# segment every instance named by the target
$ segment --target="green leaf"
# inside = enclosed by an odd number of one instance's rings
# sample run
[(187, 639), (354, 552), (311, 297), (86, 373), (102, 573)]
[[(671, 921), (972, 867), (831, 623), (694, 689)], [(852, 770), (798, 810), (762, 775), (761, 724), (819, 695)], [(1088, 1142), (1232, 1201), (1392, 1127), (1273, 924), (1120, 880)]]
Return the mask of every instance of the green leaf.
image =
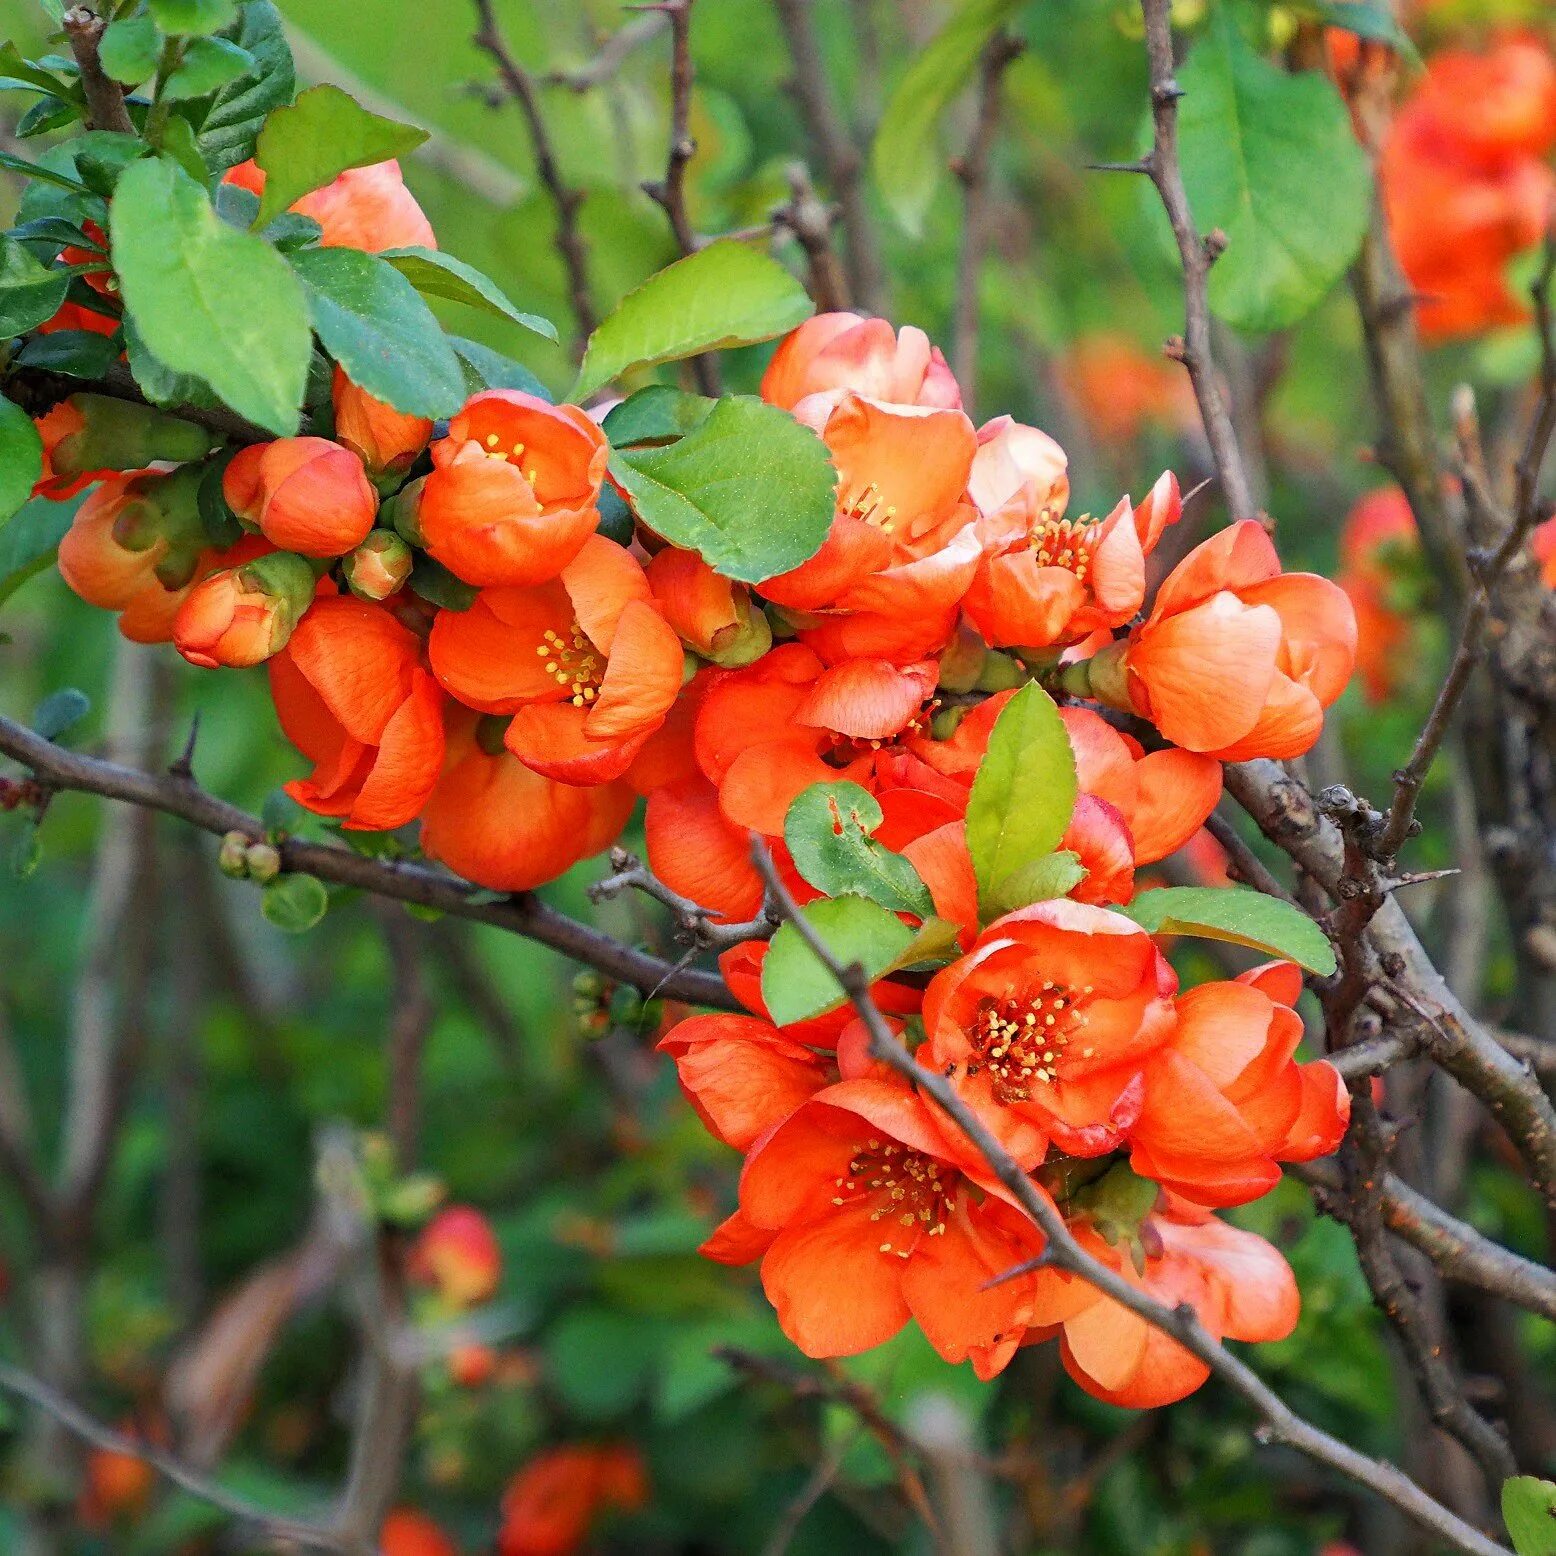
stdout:
[(204, 35), (212, 33), (231, 24), (235, 18), (237, 8), (234, 0), (149, 0), (151, 13), (160, 27), (167, 33)]
[(1504, 1481), (1501, 1493), (1501, 1511), (1517, 1556), (1556, 1556), (1556, 1483), (1530, 1476), (1517, 1476)]
[[(52, 565), (61, 539), (70, 526), (79, 502), (56, 503), (41, 498), (27, 503), (6, 522), (0, 522), (0, 604), (7, 599), (29, 579)], [(0, 501), (0, 516), (6, 512), (6, 504), (19, 485), (12, 485), (15, 460), (6, 456), (9, 425), (8, 401), (0, 402), (0, 485), (5, 494)]]
[(611, 471), (626, 490), (641, 520), (668, 542), (698, 552), (724, 576), (754, 583), (791, 569), (815, 554), (827, 536), (834, 515), (837, 477), (824, 443), (785, 412), (748, 396), (721, 399), (706, 420), (688, 435), (665, 447), (618, 451), (611, 460)]
[(1068, 849), (1044, 855), (1017, 869), (996, 884), (991, 894), (989, 905), (992, 914), (1004, 914), (1035, 902), (1067, 896), (1090, 873), (1080, 863), (1078, 855)]
[(852, 782), (815, 783), (801, 793), (789, 807), (784, 824), (784, 839), (800, 876), (812, 886), (832, 898), (855, 893), (895, 912), (907, 912), (926, 919), (934, 914), (933, 898), (910, 861), (879, 844), (871, 835), (885, 819), (879, 801), (861, 786)]
[[(861, 963), (872, 982), (899, 963), (900, 956), (915, 942), (915, 932), (888, 909), (857, 895), (808, 903), (801, 911), (841, 966)], [(763, 965), (761, 983), (763, 1000), (775, 1025), (784, 1026), (820, 1015), (845, 1004), (847, 996), (838, 981), (805, 942), (795, 924), (785, 922), (775, 934)]]
[(112, 23), (103, 34), (100, 46), (100, 61), (105, 72), (115, 81), (131, 86), (147, 80), (156, 70), (160, 56), (162, 43), (156, 24), (149, 15), (137, 15), (122, 18)]
[(295, 86), (294, 68), (281, 17), (270, 0), (248, 0), (241, 8), (237, 22), (223, 33), (243, 49), (256, 61), (253, 71), (217, 92), (199, 124), (199, 139), (202, 156), (215, 173), (237, 165), (251, 154), (257, 133), (271, 110), (291, 101)]
[(1384, 43), (1412, 63), (1420, 63), (1420, 53), (1389, 5), (1380, 0), (1308, 0), (1302, 9), (1308, 9), (1328, 25), (1347, 31), (1362, 39)]
[(533, 394), (550, 402), (554, 399), (543, 383), (528, 368), (479, 342), (456, 336), (448, 336), (449, 341), (460, 361), (468, 395), (490, 388), (510, 388)]
[(205, 96), (246, 76), (255, 66), (254, 58), (238, 45), (222, 37), (201, 37), (190, 40), (177, 68), (170, 74), (162, 90), (162, 97), (170, 102)]
[(64, 301), (69, 287), (69, 278), (43, 264), (14, 237), (0, 237), (0, 339), (14, 337), (32, 329), (52, 317)]
[(401, 411), (435, 418), (453, 414), (466, 398), (464, 377), (454, 352), (440, 325), (411, 283), (381, 258), (351, 248), (300, 249), (289, 257), (309, 293), (315, 330), (325, 348), (361, 389)]
[(259, 239), (225, 226), (216, 215), (204, 190), (171, 161), (154, 157), (127, 168), (111, 210), (112, 244), (125, 305), (147, 349), (169, 370), (201, 377), (236, 412), (282, 437), (296, 433), (306, 383), (311, 341), (304, 291), (282, 257)]
[(1001, 711), (971, 789), (966, 818), (967, 840), (985, 914), (996, 912), (998, 889), (1007, 879), (1054, 851), (1068, 828), (1078, 789), (1072, 748), (1053, 699), (1035, 683), (1019, 689)]
[(255, 162), (268, 175), (256, 224), (260, 226), (307, 194), (331, 182), (342, 171), (404, 156), (428, 139), (427, 131), (369, 112), (338, 87), (326, 83), (303, 92), (292, 105), (276, 108), (267, 118), (256, 142)]
[(1166, 887), (1144, 891), (1121, 911), (1152, 934), (1190, 935), (1242, 945), (1293, 962), (1316, 975), (1329, 976), (1337, 967), (1332, 945), (1317, 924), (1301, 908), (1249, 888)]
[(321, 921), (328, 909), (328, 893), (322, 882), (312, 875), (300, 873), (280, 875), (263, 888), (261, 907), (264, 918), (283, 932), (295, 934), (307, 932)]
[(179, 164), (195, 181), (203, 186), (209, 182), (210, 175), (200, 150), (197, 136), (189, 121), (177, 114), (171, 114), (165, 124), (161, 135), (160, 150)]
[(153, 404), (164, 407), (198, 405), (213, 408), (219, 403), (204, 380), (192, 375), (172, 372), (147, 349), (132, 320), (126, 318), (124, 328), (125, 348), (131, 373), (140, 389)]
[(40, 63), (24, 58), (14, 41), (6, 40), (0, 47), (0, 76), (35, 87), (43, 92), (60, 97), (68, 97), (74, 89), (79, 90), (75, 82), (69, 82), (58, 73), (50, 70)]
[(41, 829), (36, 818), (28, 818), (12, 849), (10, 863), (13, 876), (19, 881), (29, 879), (36, 871), (42, 859)]
[(83, 193), (88, 192), (88, 186), (80, 180), (69, 175), (27, 160), (9, 152), (0, 151), (0, 169), (28, 178), (37, 180), (74, 192)]
[(454, 301), (512, 321), (552, 342), (558, 339), (555, 325), (541, 316), (519, 310), (487, 276), (468, 264), (440, 251), (414, 246), (383, 251), (381, 257), (402, 274), (424, 296)]
[[(0, 523), (10, 519), (28, 501), (33, 487), (42, 475), (43, 452), (41, 439), (30, 417), (10, 399), (0, 398)], [(0, 567), (4, 566), (6, 542), (10, 537), (8, 527), (0, 530)], [(9, 592), (5, 587), (6, 573), (0, 570), (0, 600)]]
[(1291, 325), (1311, 310), (1344, 273), (1359, 248), (1370, 214), (1371, 174), (1342, 99), (1332, 82), (1319, 71), (1292, 75), (1255, 53), (1224, 6), (1177, 75), (1185, 94), (1179, 109), (1179, 145), (1184, 179), (1199, 230), (1222, 229), (1229, 244), (1210, 272), (1209, 299), (1215, 313), (1240, 329), (1267, 331)]
[(14, 360), (19, 364), (89, 380), (101, 378), (118, 358), (120, 347), (115, 338), (84, 330), (59, 330), (30, 338)]
[(52, 742), (76, 724), (90, 711), (91, 703), (86, 694), (77, 688), (69, 687), (52, 693), (42, 701), (34, 711), (31, 723), (35, 733)]
[(714, 400), (667, 385), (650, 385), (613, 407), (604, 418), (602, 425), (613, 445), (619, 447), (672, 440), (688, 434), (704, 422), (716, 404)]
[(571, 398), (579, 401), (629, 369), (683, 359), (703, 352), (767, 340), (792, 329), (813, 313), (814, 307), (804, 289), (777, 261), (738, 241), (720, 241), (670, 265), (630, 292), (592, 334)]
[(970, 79), (982, 51), (992, 34), (1017, 10), (1021, 0), (965, 0), (957, 12), (909, 66), (886, 104), (870, 153), (874, 179), (892, 213), (906, 230), (918, 236), (946, 160), (935, 145), (936, 128), (945, 110)]

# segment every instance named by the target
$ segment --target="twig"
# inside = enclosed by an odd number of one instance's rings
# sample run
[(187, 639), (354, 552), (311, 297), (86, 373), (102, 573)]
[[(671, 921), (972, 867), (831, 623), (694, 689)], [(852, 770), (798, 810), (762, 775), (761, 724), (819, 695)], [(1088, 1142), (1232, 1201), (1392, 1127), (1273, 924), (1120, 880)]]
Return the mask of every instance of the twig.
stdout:
[(792, 87), (806, 131), (838, 206), (846, 243), (847, 262), (852, 302), (870, 312), (882, 313), (886, 291), (880, 253), (863, 188), (863, 158), (839, 114), (826, 74), (825, 62), (814, 25), (814, 0), (774, 0), (793, 66)]
[(969, 403), (975, 405), (978, 358), (979, 285), (990, 236), (989, 178), (991, 154), (998, 133), (1001, 83), (1006, 69), (1025, 49), (1021, 40), (1002, 28), (991, 37), (980, 57), (976, 122), (965, 153), (953, 163), (953, 170), (963, 189), (963, 226), (957, 269), (952, 331), (952, 371)]
[(581, 95), (611, 79), (635, 50), (659, 34), (666, 20), (666, 12), (648, 9), (606, 37), (583, 64), (569, 69), (553, 69), (538, 77), (542, 85), (564, 88)]
[(847, 308), (847, 281), (832, 242), (832, 235), (836, 214), (815, 192), (808, 169), (803, 162), (794, 162), (787, 171), (792, 198), (772, 215), (775, 229), (785, 228), (791, 232), (805, 254), (809, 273), (808, 290), (820, 311), (837, 311)]
[[(741, 1009), (717, 974), (674, 966), (565, 916), (526, 892), (498, 898), (436, 870), (407, 862), (371, 859), (338, 845), (311, 843), (295, 837), (281, 841), (283, 868), (312, 874), (323, 880), (487, 924), (519, 934), (594, 966), (645, 993), (658, 992), (691, 1003), (729, 1010)], [(15, 721), (0, 717), (0, 752), (23, 764), (47, 787), (95, 794), (172, 815), (218, 837), (235, 830), (254, 842), (264, 839), (265, 825), (257, 818), (187, 782), (118, 765), (58, 747)]]
[(420, 1122), (420, 1070), (425, 1041), (436, 1011), (426, 985), (423, 964), (423, 929), (401, 906), (384, 905), (381, 915), (390, 967), (390, 992), (387, 1053), (389, 1075), (386, 1126), (400, 1172), (408, 1171), (416, 1162)]
[(674, 891), (655, 877), (637, 857), (622, 848), (612, 848), (609, 857), (612, 874), (588, 887), (588, 896), (595, 902), (613, 899), (629, 889), (636, 890), (666, 906), (675, 917), (680, 937), (699, 948), (721, 950), (755, 939), (770, 939), (778, 923), (765, 909), (752, 920), (732, 923), (715, 922), (711, 910)]
[(586, 251), (577, 217), (585, 196), (582, 191), (566, 183), (561, 172), (534, 82), (510, 51), (497, 24), (493, 0), (474, 0), (479, 24), (473, 42), (493, 59), (507, 92), (519, 106), (528, 128), (538, 176), (553, 200), (557, 218), (556, 247), (567, 275), (572, 307), (581, 336), (587, 338), (599, 321), (590, 296)]
[(177, 1459), (150, 1444), (107, 1427), (77, 1407), (71, 1400), (32, 1374), (0, 1360), (0, 1387), (46, 1413), (76, 1437), (96, 1448), (142, 1461), (184, 1492), (216, 1508), (253, 1529), (256, 1534), (269, 1541), (315, 1551), (345, 1552), (350, 1548), (338, 1536), (316, 1524), (271, 1513), (198, 1474)]
[(871, 1056), (891, 1066), (933, 1100), (958, 1127), (1046, 1238), (1049, 1263), (1075, 1274), (1182, 1345), (1259, 1413), (1262, 1423), (1257, 1433), (1262, 1441), (1286, 1444), (1368, 1488), (1429, 1532), (1470, 1556), (1491, 1556), (1506, 1550), (1445, 1508), (1391, 1464), (1367, 1456), (1300, 1417), (1243, 1362), (1229, 1352), (1206, 1330), (1188, 1303), (1170, 1309), (1088, 1253), (1076, 1241), (1056, 1207), (1045, 1197), (941, 1075), (920, 1065), (894, 1035), (871, 997), (869, 978), (860, 964), (841, 966), (822, 937), (798, 909), (758, 840), (752, 853), (778, 911), (789, 921), (844, 991), (869, 1030)]
[(64, 13), (63, 30), (77, 64), (88, 107), (88, 128), (130, 134), (135, 132), (121, 88), (103, 72), (99, 55), (100, 41), (108, 24), (87, 5), (78, 5)]
[(1169, 342), (1168, 353), (1182, 361), (1192, 381), (1218, 477), (1233, 519), (1259, 516), (1216, 369), (1212, 349), (1207, 284), (1210, 267), (1225, 244), (1224, 234), (1203, 238), (1195, 225), (1179, 162), (1177, 142), (1177, 104), (1183, 93), (1175, 78), (1170, 0), (1141, 0), (1149, 65), (1154, 139), (1145, 163), (1169, 218), (1184, 270), (1185, 331), (1181, 341)]

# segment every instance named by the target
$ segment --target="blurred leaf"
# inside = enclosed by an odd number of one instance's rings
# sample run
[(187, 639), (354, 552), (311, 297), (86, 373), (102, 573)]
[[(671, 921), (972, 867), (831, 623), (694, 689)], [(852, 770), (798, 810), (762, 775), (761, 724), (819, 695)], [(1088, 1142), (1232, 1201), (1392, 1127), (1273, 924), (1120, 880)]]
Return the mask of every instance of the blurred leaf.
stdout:
[(344, 171), (402, 157), (429, 139), (425, 130), (372, 113), (335, 85), (323, 84), (304, 91), (292, 105), (274, 108), (256, 139), (255, 162), (267, 175), (256, 224), (261, 226), (313, 190), (323, 187)]
[(402, 412), (435, 418), (452, 414), (465, 400), (464, 378), (457, 359), (438, 322), (410, 282), (379, 257), (352, 249), (336, 247), (299, 250), (290, 256), (293, 267), (309, 290), (315, 328), (325, 349), (340, 363), (354, 384)]
[(24, 178), (33, 179), (72, 191), (84, 190), (87, 186), (79, 180), (36, 163), (31, 162), (10, 152), (0, 151), (0, 168)]
[(163, 98), (172, 102), (206, 96), (243, 78), (253, 70), (256, 62), (248, 52), (229, 40), (221, 37), (199, 37), (191, 40), (186, 46), (180, 63), (167, 79), (162, 90)]
[(754, 583), (795, 567), (815, 554), (827, 536), (833, 516), (837, 478), (824, 443), (785, 412), (751, 397), (722, 398), (702, 425), (668, 447), (617, 451), (611, 462), (612, 472), (627, 492), (640, 519), (666, 541), (697, 552), (726, 577)]
[(740, 242), (720, 240), (666, 267), (627, 295), (591, 335), (580, 372), (569, 398), (581, 400), (630, 369), (683, 359), (699, 353), (767, 340), (794, 328), (815, 310), (804, 289), (779, 262)]
[(0, 44), (0, 76), (37, 87), (47, 93), (62, 97), (69, 96), (73, 85), (62, 75), (46, 68), (41, 63), (24, 58), (14, 41), (7, 40)]
[[(812, 902), (800, 910), (841, 966), (860, 963), (872, 982), (895, 965), (915, 939), (914, 931), (887, 909), (856, 895)], [(762, 966), (761, 992), (774, 1024), (781, 1026), (815, 1017), (843, 1005), (848, 999), (839, 982), (805, 942), (792, 922), (779, 927)]]
[(686, 435), (706, 420), (716, 402), (709, 398), (684, 391), (669, 385), (650, 385), (617, 404), (605, 415), (602, 425), (614, 447), (624, 447), (637, 444), (669, 441)]
[(644, 1394), (664, 1340), (661, 1327), (645, 1322), (641, 1315), (626, 1314), (598, 1306), (578, 1306), (565, 1313), (548, 1331), (543, 1345), (548, 1374), (557, 1393), (569, 1409), (583, 1419), (593, 1421), (614, 1419), (626, 1413)]
[(1530, 1476), (1518, 1476), (1504, 1481), (1501, 1492), (1501, 1510), (1517, 1556), (1556, 1556), (1556, 1483)]
[(72, 727), (90, 711), (91, 703), (86, 694), (77, 688), (69, 687), (56, 691), (44, 699), (34, 711), (31, 723), (35, 733), (52, 742)]
[(155, 22), (148, 14), (123, 17), (113, 22), (102, 35), (99, 56), (104, 72), (116, 81), (131, 87), (148, 79), (156, 70), (161, 51), (162, 41)]
[(985, 913), (994, 910), (1006, 879), (1055, 850), (1069, 825), (1077, 791), (1074, 756), (1065, 727), (1051, 696), (1034, 683), (1017, 691), (999, 715), (971, 789), (966, 818), (967, 841)]
[(1164, 887), (1142, 892), (1121, 911), (1152, 934), (1190, 935), (1235, 943), (1281, 958), (1324, 977), (1336, 971), (1335, 951), (1319, 926), (1302, 910), (1286, 902), (1247, 888)]
[[(56, 503), (40, 498), (27, 503), (6, 522), (0, 522), (0, 604), (27, 580), (52, 565), (61, 538), (70, 526), (78, 503)], [(15, 456), (6, 456), (7, 441), (13, 427), (7, 401), (0, 401), (0, 513), (5, 512), (5, 500), (14, 478), (25, 475), (25, 465), (18, 466)], [(41, 459), (41, 444), (37, 451)]]
[(784, 822), (784, 840), (802, 879), (831, 898), (851, 894), (862, 896), (894, 912), (907, 912), (924, 919), (933, 916), (934, 905), (930, 892), (909, 860), (885, 848), (871, 836), (885, 818), (878, 800), (861, 786), (850, 781), (809, 785), (790, 805)]
[(208, 34), (227, 26), (234, 20), (236, 9), (235, 0), (149, 0), (151, 12), (157, 23), (164, 31), (174, 34)]
[(10, 856), (11, 871), (15, 879), (22, 881), (29, 879), (36, 871), (42, 859), (41, 829), (36, 819), (28, 818), (14, 844)]
[(18, 364), (89, 380), (100, 379), (118, 359), (121, 350), (116, 338), (85, 330), (58, 330), (30, 338), (14, 359)]
[(971, 77), (983, 49), (996, 30), (1016, 12), (1022, 0), (964, 0), (954, 16), (907, 68), (883, 111), (870, 154), (874, 178), (889, 208), (905, 229), (917, 236), (946, 162), (935, 144), (937, 125), (946, 108)]
[[(0, 398), (0, 525), (17, 513), (28, 500), (33, 487), (42, 475), (43, 457), (42, 442), (32, 421), (22, 409), (9, 399)], [(11, 538), (10, 525), (0, 529), (0, 568), (4, 567), (6, 544)], [(0, 600), (7, 592), (8, 570), (0, 570)]]
[(173, 372), (155, 358), (147, 348), (132, 320), (126, 317), (123, 330), (125, 348), (131, 373), (140, 389), (153, 404), (164, 407), (187, 405), (214, 407), (220, 403), (204, 380), (191, 374)]
[(270, 110), (291, 101), (295, 84), (294, 68), (279, 12), (269, 0), (249, 0), (241, 6), (237, 21), (223, 33), (255, 59), (255, 68), (242, 78), (219, 90), (198, 124), (201, 153), (214, 172), (221, 172), (245, 160), (252, 152), (257, 133)]
[(554, 324), (541, 316), (520, 311), (491, 279), (475, 268), (445, 253), (420, 247), (383, 250), (380, 256), (409, 280), (419, 293), (460, 303), (512, 321), (553, 342), (559, 339)]
[(1349, 32), (1362, 39), (1384, 43), (1408, 61), (1420, 64), (1419, 51), (1390, 5), (1380, 0), (1306, 0), (1301, 9), (1310, 11), (1328, 25)]
[(65, 299), (69, 284), (68, 277), (44, 265), (13, 236), (0, 237), (0, 339), (14, 337), (32, 329), (54, 316)]
[(111, 212), (113, 252), (126, 306), (147, 349), (170, 370), (199, 376), (238, 413), (283, 437), (296, 433), (306, 381), (311, 342), (303, 290), (283, 259), (259, 239), (227, 227), (217, 217), (203, 189), (172, 162), (153, 157), (126, 169)]
[(1229, 244), (1210, 272), (1209, 299), (1216, 314), (1242, 329), (1266, 331), (1288, 326), (1310, 311), (1344, 273), (1359, 248), (1369, 217), (1372, 181), (1365, 154), (1356, 141), (1347, 110), (1333, 83), (1319, 71), (1291, 75), (1253, 51), (1224, 6), (1177, 75), (1185, 94), (1179, 108), (1178, 133), (1183, 175), (1198, 227), (1205, 232), (1220, 228)]
[(306, 932), (320, 922), (328, 909), (328, 894), (322, 882), (309, 874), (289, 873), (280, 876), (265, 886), (262, 893), (262, 913), (266, 920), (282, 931), (293, 934)]

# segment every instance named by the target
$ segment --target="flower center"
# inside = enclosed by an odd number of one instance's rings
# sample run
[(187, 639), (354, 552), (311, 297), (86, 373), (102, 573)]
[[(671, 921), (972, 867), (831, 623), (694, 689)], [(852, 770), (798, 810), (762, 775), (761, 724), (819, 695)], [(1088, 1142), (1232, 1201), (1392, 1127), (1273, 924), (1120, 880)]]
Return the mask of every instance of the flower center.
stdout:
[(835, 1179), (834, 1206), (863, 1202), (871, 1204), (869, 1218), (872, 1223), (884, 1223), (878, 1251), (906, 1259), (918, 1235), (945, 1235), (947, 1206), (956, 1174), (931, 1156), (897, 1144), (872, 1138), (855, 1149), (844, 1174)]
[(575, 619), (566, 638), (548, 628), (536, 650), (537, 656), (544, 661), (544, 669), (569, 696), (573, 706), (582, 707), (596, 700), (606, 668), (605, 659), (598, 653)]
[(894, 746), (914, 736), (929, 736), (933, 717), (942, 704), (937, 696), (926, 701), (915, 715), (895, 735), (880, 739), (868, 739), (831, 732), (820, 754), (822, 760), (830, 766), (842, 769), (861, 759), (867, 759), (884, 748)]
[(1031, 531), (1027, 545), (1035, 552), (1039, 566), (1063, 568), (1075, 574), (1078, 580), (1084, 581), (1090, 566), (1099, 526), (1085, 515), (1079, 520), (1059, 519), (1045, 508), (1043, 518)]
[(878, 484), (871, 481), (840, 509), (843, 514), (876, 527), (889, 534), (893, 531), (897, 512), (895, 505), (885, 505)]
[[(1005, 1104), (1029, 1101), (1034, 1083), (1053, 1084), (1059, 1077), (1073, 1041), (1081, 1034), (1087, 1019), (1079, 1003), (1093, 992), (1090, 984), (1078, 990), (1045, 979), (1039, 990), (1020, 999), (987, 997), (979, 1003), (969, 1037), (979, 1057), (967, 1066), (969, 1077), (987, 1069), (996, 1101)], [(1081, 1058), (1090, 1058), (1094, 1050), (1088, 1046), (1078, 1050)]]
[(516, 442), (509, 451), (501, 448), (499, 434), (492, 432), (487, 434), (484, 440), (485, 451), (488, 457), (499, 459), (518, 467), (532, 487), (536, 485), (537, 472), (533, 464), (527, 471), (522, 468), (522, 459), (526, 446), (523, 442)]

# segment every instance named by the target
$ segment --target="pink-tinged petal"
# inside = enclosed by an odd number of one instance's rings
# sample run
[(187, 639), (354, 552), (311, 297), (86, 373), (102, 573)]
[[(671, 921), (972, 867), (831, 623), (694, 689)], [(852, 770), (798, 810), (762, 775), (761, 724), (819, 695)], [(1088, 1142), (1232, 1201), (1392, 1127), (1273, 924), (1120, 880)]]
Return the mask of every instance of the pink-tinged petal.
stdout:
[(881, 660), (849, 660), (824, 670), (793, 715), (799, 723), (864, 740), (885, 740), (896, 734), (915, 717), (934, 689), (939, 667), (932, 661), (923, 661), (900, 668)]

